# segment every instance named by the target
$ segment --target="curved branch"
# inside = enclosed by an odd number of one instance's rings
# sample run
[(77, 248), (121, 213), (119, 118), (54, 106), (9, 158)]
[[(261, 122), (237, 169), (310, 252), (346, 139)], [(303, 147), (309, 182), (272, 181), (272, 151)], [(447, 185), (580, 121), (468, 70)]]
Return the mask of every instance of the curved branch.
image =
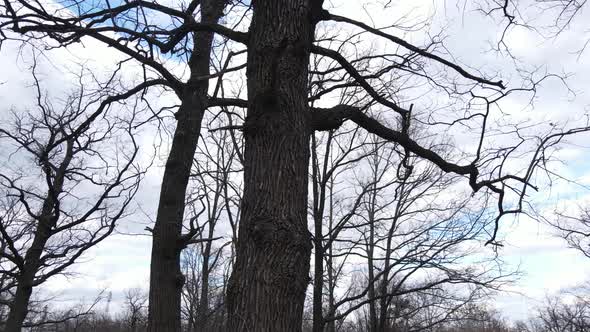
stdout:
[(400, 38), (384, 32), (376, 28), (371, 27), (364, 23), (345, 17), (331, 14), (326, 12), (323, 20), (331, 20), (331, 21), (347, 23), (358, 27), (378, 36), (385, 38), (409, 50), (417, 53), (425, 57), (436, 61), (444, 65), (453, 69), (464, 77), (480, 83), (505, 89), (505, 87), (502, 80), (495, 82), (472, 74), (468, 72), (460, 66), (437, 55), (431, 53), (423, 49), (413, 45), (406, 41)]
[(376, 91), (359, 72), (355, 69), (353, 65), (344, 58), (339, 52), (329, 49), (314, 45), (311, 49), (311, 52), (329, 57), (338, 62), (348, 73), (351, 77), (355, 79), (362, 88), (373, 98), (379, 103), (383, 105), (392, 109), (402, 115), (408, 113), (408, 110), (401, 107), (395, 103), (385, 98)]

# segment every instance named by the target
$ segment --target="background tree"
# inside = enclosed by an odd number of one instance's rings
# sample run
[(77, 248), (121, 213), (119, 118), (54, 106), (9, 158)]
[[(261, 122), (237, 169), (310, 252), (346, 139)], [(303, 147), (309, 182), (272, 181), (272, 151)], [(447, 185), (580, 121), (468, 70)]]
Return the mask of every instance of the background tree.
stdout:
[(533, 321), (534, 327), (540, 331), (551, 331), (578, 332), (590, 329), (590, 318), (589, 314), (590, 308), (590, 303), (588, 300), (588, 286), (582, 286), (574, 289), (567, 290), (563, 290), (557, 294), (552, 296), (548, 296), (545, 303), (537, 308), (537, 314)]
[[(189, 185), (193, 191), (188, 196), (187, 206), (191, 212), (187, 231), (197, 230), (189, 247), (182, 256), (184, 268), (183, 272), (187, 279), (183, 295), (183, 307), (188, 326), (186, 331), (220, 331), (224, 329), (225, 319), (224, 297), (227, 278), (227, 270), (231, 268), (234, 242), (236, 225), (235, 204), (232, 200), (236, 198), (235, 190), (240, 190), (237, 178), (241, 171), (241, 166), (238, 159), (239, 147), (235, 145), (232, 131), (219, 129), (205, 133), (197, 151)], [(207, 118), (211, 126), (223, 127), (225, 120), (214, 114)]]
[(459, 319), (457, 323), (453, 324), (453, 327), (448, 328), (448, 331), (458, 332), (461, 331), (473, 331), (496, 332), (509, 332), (513, 330), (510, 327), (497, 311), (484, 305), (468, 304), (470, 305), (465, 306), (458, 315)]
[(33, 75), (37, 92), (36, 109), (26, 112), (13, 111), (13, 127), (3, 126), (0, 130), (0, 136), (7, 151), (0, 176), (0, 184), (6, 209), (0, 222), (0, 243), (7, 249), (1, 253), (3, 259), (0, 273), (8, 280), (0, 291), (8, 300), (10, 309), (6, 322), (5, 331), (20, 331), (26, 319), (30, 298), (34, 289), (55, 275), (61, 274), (88, 250), (99, 243), (112, 233), (118, 220), (124, 217), (136, 191), (143, 172), (135, 162), (138, 151), (136, 128), (131, 123), (140, 110), (138, 104), (115, 104), (150, 86), (145, 82), (123, 94), (115, 94), (114, 90), (120, 87), (114, 75), (106, 84), (100, 84), (95, 88), (83, 84), (60, 105), (44, 92), (33, 67)]
[(148, 298), (146, 294), (139, 288), (133, 288), (125, 291), (125, 304), (126, 310), (124, 319), (126, 322), (127, 330), (131, 332), (141, 331), (145, 330), (147, 321), (147, 302)]
[[(339, 210), (339, 200), (335, 196), (338, 189), (334, 187), (341, 179), (346, 170), (353, 167), (367, 155), (362, 153), (363, 139), (356, 139), (359, 133), (356, 128), (349, 131), (343, 131), (339, 133), (330, 132), (325, 135), (314, 135), (311, 142), (312, 176), (312, 214), (314, 228), (313, 239), (314, 249), (313, 305), (312, 309), (313, 317), (313, 331), (323, 331), (325, 323), (323, 309), (327, 300), (329, 311), (333, 309), (333, 293), (335, 288), (333, 275), (332, 244), (342, 228), (346, 226), (346, 222), (353, 216), (360, 203), (360, 199), (367, 191), (362, 191), (351, 205)], [(328, 280), (328, 296), (326, 300), (324, 295), (325, 281)], [(325, 268), (327, 268), (327, 279)]]
[[(426, 330), (453, 320), (455, 312), (467, 304), (485, 298), (489, 291), (498, 288), (514, 276), (509, 272), (496, 269), (496, 255), (492, 252), (486, 255), (476, 250), (488, 237), (493, 225), (485, 208), (485, 202), (459, 190), (447, 199), (441, 194), (452, 190), (456, 179), (425, 163), (411, 158), (404, 160), (403, 153), (384, 142), (372, 139), (358, 138), (362, 145), (346, 138), (344, 144), (333, 141), (335, 157), (329, 156), (324, 159), (336, 164), (341, 162), (338, 151), (349, 151), (342, 146), (360, 146), (354, 166), (337, 173), (330, 179), (329, 196), (323, 198), (330, 220), (324, 224), (339, 226), (327, 229), (324, 240), (329, 246), (324, 254), (328, 271), (324, 277), (328, 285), (326, 302), (329, 307), (321, 321), (326, 323), (328, 330), (334, 330), (346, 319), (366, 312), (364, 330), (386, 331), (394, 329)], [(340, 222), (331, 222), (340, 215), (344, 216)], [(345, 294), (338, 298), (334, 296), (335, 291)], [(318, 159), (312, 152), (314, 165)], [(479, 263), (468, 263), (475, 260)]]
[(590, 258), (590, 210), (586, 208), (582, 208), (579, 212), (558, 212), (556, 216), (541, 217), (541, 219), (553, 227), (556, 231), (558, 236), (564, 239), (568, 245), (570, 247), (581, 253), (588, 258)]

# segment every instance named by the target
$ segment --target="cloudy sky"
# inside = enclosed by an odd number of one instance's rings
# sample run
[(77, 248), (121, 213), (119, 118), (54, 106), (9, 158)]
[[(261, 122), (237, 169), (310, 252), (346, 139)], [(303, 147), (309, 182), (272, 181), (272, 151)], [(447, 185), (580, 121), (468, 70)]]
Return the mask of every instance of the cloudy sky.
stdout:
[[(590, 86), (590, 52), (576, 53), (590, 36), (582, 32), (589, 28), (582, 19), (575, 20), (573, 26), (556, 38), (548, 38), (532, 30), (518, 27), (511, 29), (506, 37), (506, 44), (517, 61), (503, 53), (490, 52), (502, 31), (501, 21), (484, 18), (468, 5), (432, 0), (428, 1), (409, 1), (385, 11), (375, 9), (381, 7), (360, 2), (352, 6), (349, 1), (331, 2), (333, 12), (368, 22), (375, 26), (387, 26), (393, 14), (408, 13), (408, 20), (424, 18), (433, 15), (436, 23), (429, 28), (435, 33), (444, 25), (446, 33), (445, 45), (456, 60), (475, 68), (504, 72), (506, 76), (516, 75), (513, 70), (515, 62), (557, 73), (571, 73), (567, 81), (571, 92), (558, 82), (551, 82), (540, 88), (534, 107), (523, 108), (522, 101), (517, 98), (509, 100), (504, 106), (523, 113), (523, 117), (550, 122), (556, 120), (577, 120), (590, 109), (590, 95), (586, 92)], [(108, 288), (112, 292), (114, 304), (120, 303), (123, 290), (135, 287), (147, 289), (149, 276), (150, 238), (143, 229), (154, 216), (161, 178), (162, 157), (157, 157), (155, 165), (146, 176), (136, 202), (141, 208), (120, 228), (120, 233), (110, 237), (86, 255), (72, 270), (75, 274), (71, 277), (55, 277), (45, 287), (45, 291), (60, 295), (59, 299), (67, 303), (76, 302), (83, 298), (90, 302), (100, 289)], [(550, 228), (525, 216), (514, 219), (504, 219), (501, 230), (505, 246), (499, 249), (499, 255), (510, 265), (520, 267), (523, 277), (505, 293), (498, 295), (496, 305), (506, 316), (516, 319), (525, 318), (529, 309), (543, 302), (544, 296), (560, 289), (581, 284), (590, 274), (590, 260), (573, 250), (567, 248), (562, 240), (556, 237)], [(50, 94), (58, 95), (64, 92), (69, 85), (66, 73), (72, 66), (70, 61), (74, 58), (101, 73), (119, 57), (116, 53), (95, 42), (89, 41), (68, 51), (60, 50), (44, 53), (45, 58), (40, 64), (40, 71), (44, 85)], [(3, 120), (9, 108), (23, 109), (30, 107), (34, 92), (29, 71), (29, 50), (19, 52), (18, 45), (7, 43), (0, 52), (0, 102)], [(548, 216), (557, 208), (570, 208), (584, 203), (589, 196), (584, 187), (559, 181), (550, 189), (531, 197)], [(590, 185), (590, 158), (585, 157), (588, 152), (588, 136), (577, 140), (562, 151), (560, 157), (564, 162), (560, 172), (582, 184)], [(541, 15), (526, 14), (533, 18), (541, 25), (550, 23)], [(152, 138), (146, 137), (143, 144), (153, 144)], [(420, 40), (420, 35), (413, 35), (408, 38)], [(138, 233), (133, 236), (122, 233)], [(164, 100), (162, 104), (174, 101)]]

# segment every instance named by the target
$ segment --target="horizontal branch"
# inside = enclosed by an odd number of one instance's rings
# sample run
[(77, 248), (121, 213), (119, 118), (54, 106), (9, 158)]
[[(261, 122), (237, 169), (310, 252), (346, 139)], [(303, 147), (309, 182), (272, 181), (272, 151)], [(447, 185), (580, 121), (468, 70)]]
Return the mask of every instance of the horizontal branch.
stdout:
[(246, 100), (241, 99), (237, 98), (219, 98), (215, 97), (213, 98), (209, 98), (208, 105), (211, 106), (233, 106), (237, 107), (246, 108), (248, 107), (248, 101)]
[(470, 180), (470, 185), (474, 191), (478, 191), (482, 187), (477, 183), (478, 169), (474, 164), (460, 165), (449, 162), (432, 150), (423, 147), (413, 140), (407, 134), (388, 128), (376, 120), (363, 113), (360, 108), (346, 105), (338, 105), (329, 109), (317, 108), (312, 108), (312, 125), (315, 130), (323, 131), (336, 129), (340, 127), (344, 121), (350, 120), (366, 130), (386, 140), (395, 142), (420, 157), (428, 160), (435, 164), (445, 172), (468, 176)]

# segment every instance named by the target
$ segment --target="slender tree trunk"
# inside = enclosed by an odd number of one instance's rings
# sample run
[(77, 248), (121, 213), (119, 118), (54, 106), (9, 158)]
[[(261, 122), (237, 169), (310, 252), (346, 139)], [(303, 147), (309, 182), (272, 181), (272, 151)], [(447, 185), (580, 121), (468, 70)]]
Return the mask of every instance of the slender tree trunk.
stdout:
[(314, 252), (314, 274), (313, 307), (313, 332), (322, 332), (324, 327), (323, 314), (323, 276), (324, 272), (323, 267), (324, 250), (322, 240), (321, 219), (314, 218), (315, 227)]
[[(176, 115), (177, 125), (166, 165), (162, 182), (156, 221), (153, 231), (153, 237), (151, 261), (149, 303), (148, 332), (164, 332), (181, 331), (181, 293), (184, 282), (180, 267), (180, 254), (185, 244), (180, 240), (183, 221), (186, 190), (200, 131), (201, 123), (207, 104), (208, 80), (199, 80), (198, 77), (209, 75), (210, 54), (212, 49), (213, 34), (208, 32), (199, 32), (194, 34), (194, 47), (189, 63), (191, 77), (185, 87), (181, 100), (181, 105)], [(216, 23), (223, 13), (224, 0), (202, 0), (201, 5), (201, 21), (207, 23)]]
[(321, 236), (322, 234), (322, 220), (320, 219), (314, 218), (315, 226), (314, 254), (313, 299), (313, 332), (322, 332), (324, 329), (323, 300), (324, 276), (324, 250)]
[(184, 204), (185, 192), (197, 140), (204, 104), (184, 100), (179, 111), (178, 122), (172, 145), (164, 173), (156, 222), (153, 233), (150, 279), (148, 332), (180, 331), (180, 315), (181, 295), (184, 279), (180, 269), (180, 254), (182, 247), (180, 240), (184, 210)]
[(392, 237), (390, 236), (387, 241), (386, 254), (384, 262), (384, 269), (381, 281), (379, 287), (379, 295), (381, 296), (380, 300), (378, 323), (378, 331), (384, 331), (388, 323), (388, 317), (387, 308), (388, 310), (389, 297), (385, 296), (387, 293), (389, 275), (391, 255), (391, 247)]
[[(391, 297), (386, 295), (388, 291), (390, 272), (392, 268), (392, 250), (394, 233), (396, 231), (402, 208), (402, 203), (405, 199), (405, 190), (406, 182), (404, 181), (399, 188), (395, 211), (393, 220), (389, 228), (386, 243), (384, 263), (382, 278), (379, 287), (380, 302), (378, 331), (384, 331), (392, 325), (390, 317), (388, 313), (388, 309), (390, 305)], [(393, 320), (394, 321), (396, 317), (394, 315)]]
[[(208, 323), (207, 318), (209, 311), (209, 280), (210, 268), (211, 245), (212, 241), (208, 241), (205, 245), (205, 249), (203, 252), (202, 273), (201, 278), (201, 286), (199, 303), (197, 309), (196, 326), (204, 329)], [(209, 239), (213, 237), (213, 230), (214, 226), (210, 223)]]
[[(335, 300), (334, 293), (336, 285), (333, 264), (333, 248), (331, 242), (326, 249), (325, 247), (324, 249), (327, 253), (327, 259), (326, 266), (328, 281), (328, 311), (335, 314)], [(331, 178), (329, 188), (329, 208), (328, 229), (332, 230), (334, 226), (334, 194), (333, 190), (334, 186), (334, 180), (335, 179)], [(330, 320), (326, 325), (326, 332), (336, 332), (335, 320)]]
[[(56, 202), (63, 190), (65, 175), (66, 170), (69, 166), (73, 156), (73, 141), (67, 141), (66, 152), (62, 161), (53, 178), (53, 182), (43, 202), (40, 217), (37, 221), (37, 227), (34, 234), (33, 240), (23, 259), (23, 266), (17, 278), (17, 288), (11, 304), (5, 327), (5, 332), (20, 332), (28, 311), (29, 302), (35, 282), (35, 278), (42, 263), (42, 255), (48, 240), (52, 234), (52, 230), (55, 226), (59, 217), (60, 212), (56, 207)], [(47, 164), (45, 164), (45, 171), (48, 175), (52, 172)], [(42, 162), (47, 162), (47, 161), (41, 158)]]
[(369, 242), (367, 250), (368, 264), (368, 279), (369, 283), (368, 288), (368, 296), (371, 301), (369, 303), (369, 316), (368, 322), (369, 326), (368, 331), (371, 332), (377, 332), (376, 302), (375, 297), (376, 294), (375, 289), (375, 282), (374, 269), (375, 269), (373, 256), (375, 243), (374, 238), (375, 232), (373, 211), (369, 211), (369, 223), (370, 227), (369, 234)]
[(324, 268), (323, 263), (324, 255), (323, 234), (322, 230), (325, 204), (326, 174), (327, 162), (329, 154), (329, 146), (331, 142), (331, 132), (328, 139), (324, 163), (321, 165), (323, 170), (320, 175), (320, 166), (317, 152), (318, 146), (314, 135), (312, 135), (312, 150), (311, 154), (312, 158), (313, 204), (314, 232), (314, 274), (313, 285), (312, 332), (322, 332), (324, 327), (323, 308), (323, 302)]
[(309, 263), (311, 251), (310, 234), (307, 229), (307, 195), (310, 133), (311, 135), (310, 114), (307, 102), (307, 87), (309, 54), (314, 31), (312, 2), (316, 7), (322, 1), (300, 0), (253, 0), (253, 17), (249, 33), (247, 74), (248, 78), (248, 114), (245, 122), (244, 189), (236, 260), (227, 295), (229, 315), (229, 331), (301, 331), (305, 293), (309, 279)]
[[(329, 289), (328, 294), (328, 306), (329, 312), (335, 312), (335, 299), (334, 294), (335, 288), (335, 284), (332, 280), (334, 279), (329, 279), (328, 285)], [(326, 326), (326, 331), (329, 332), (336, 332), (336, 322), (335, 320), (331, 320), (325, 324)], [(328, 265), (328, 269), (331, 269), (333, 264), (332, 263), (332, 259), (330, 258), (329, 257), (327, 267)], [(333, 272), (329, 272), (329, 278), (333, 277)]]
[(40, 265), (40, 258), (48, 238), (51, 227), (49, 218), (42, 218), (46, 220), (41, 222), (37, 229), (31, 246), (25, 256), (25, 261), (24, 268), (17, 279), (17, 286), (15, 294), (10, 306), (10, 311), (6, 323), (4, 332), (20, 332), (23, 324), (28, 312), (28, 307), (33, 288), (34, 279)]
[[(196, 332), (197, 330), (197, 321), (196, 314), (198, 303), (198, 299), (195, 299), (194, 295), (190, 295), (189, 301), (188, 312), (187, 323), (187, 327), (186, 331), (189, 332)], [(191, 292), (193, 294), (197, 294), (198, 290), (194, 289), (192, 289), (187, 292)]]
[(369, 305), (369, 325), (368, 332), (378, 332), (377, 328), (378, 324), (377, 320), (376, 307), (375, 274), (374, 276), (375, 268), (374, 256), (375, 242), (375, 220), (377, 193), (377, 186), (379, 175), (379, 166), (380, 157), (377, 151), (377, 146), (375, 146), (372, 165), (373, 171), (373, 188), (368, 205), (369, 237), (367, 247), (368, 271), (368, 296), (370, 300)]

